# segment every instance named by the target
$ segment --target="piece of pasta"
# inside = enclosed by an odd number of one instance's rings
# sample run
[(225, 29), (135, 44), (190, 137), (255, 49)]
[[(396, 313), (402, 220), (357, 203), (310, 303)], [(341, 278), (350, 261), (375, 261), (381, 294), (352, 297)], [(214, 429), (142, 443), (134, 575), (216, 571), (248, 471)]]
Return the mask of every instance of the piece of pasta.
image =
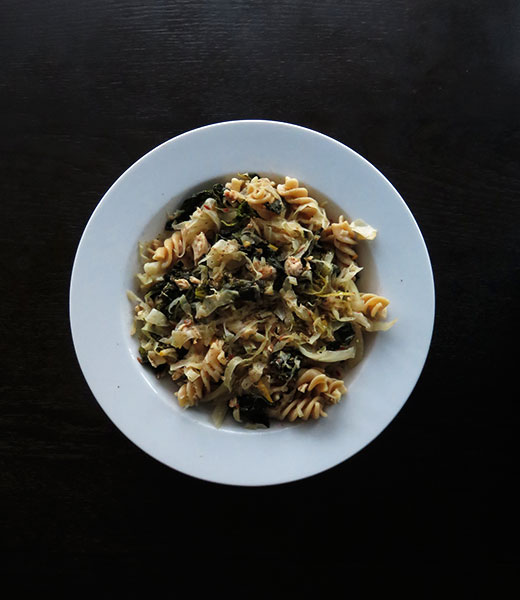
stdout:
[[(280, 196), (275, 188), (273, 183), (267, 178), (261, 178), (255, 177), (248, 182), (245, 188), (245, 199), (250, 206), (256, 211), (262, 219), (269, 220), (282, 211), (282, 205)], [(278, 204), (278, 208), (274, 207)]]
[(177, 392), (178, 403), (182, 407), (188, 407), (196, 405), (211, 390), (212, 382), (217, 383), (221, 378), (227, 361), (223, 347), (223, 340), (214, 340), (211, 344), (198, 371), (192, 368), (189, 374), (185, 372), (188, 380), (181, 386)]
[(171, 236), (165, 240), (163, 246), (158, 248), (153, 255), (153, 260), (157, 262), (161, 271), (166, 271), (173, 264), (183, 256), (185, 252), (185, 244), (181, 231), (175, 231)]
[(316, 368), (311, 368), (303, 371), (298, 378), (295, 386), (302, 392), (308, 393), (313, 391), (319, 395), (328, 389), (328, 378), (323, 370)]
[(242, 188), (245, 183), (243, 179), (233, 178), (230, 181), (226, 182), (225, 187), (223, 194), (229, 203), (233, 206), (235, 206), (239, 203), (245, 201), (245, 197), (243, 193), (241, 193)]
[(380, 318), (384, 319), (387, 315), (387, 307), (389, 304), (389, 300), (382, 296), (371, 293), (361, 293), (360, 295), (363, 302), (362, 312), (373, 319)]
[(331, 404), (337, 404), (341, 398), (347, 391), (343, 380), (331, 378), (329, 378), (329, 383), (327, 391), (325, 394), (329, 400)]
[(269, 416), (282, 421), (286, 420), (292, 423), (298, 419), (306, 421), (310, 419), (316, 420), (322, 417), (328, 416), (324, 409), (324, 401), (319, 395), (314, 397), (286, 398), (282, 398), (278, 406), (269, 409)]
[(143, 265), (143, 272), (137, 275), (142, 287), (148, 287), (154, 283), (164, 275), (171, 267), (175, 263), (185, 255), (185, 246), (181, 231), (176, 231), (160, 245), (156, 241), (146, 250), (153, 255), (150, 260)]
[(359, 257), (354, 247), (357, 243), (356, 234), (342, 215), (340, 216), (338, 222), (332, 223), (322, 231), (321, 237), (323, 241), (333, 245), (335, 250), (336, 261), (341, 268), (349, 267)]
[(329, 221), (324, 210), (315, 199), (309, 196), (307, 188), (300, 186), (298, 179), (285, 176), (285, 184), (278, 184), (277, 189), (278, 193), (292, 209), (291, 218), (295, 219), (302, 223), (312, 230), (316, 230), (329, 226)]
[(311, 394), (320, 396), (325, 404), (334, 404), (338, 403), (342, 395), (347, 392), (343, 380), (333, 378), (329, 376), (320, 368), (310, 368), (300, 373), (296, 383), (297, 390), (307, 395)]
[(270, 416), (279, 420), (286, 420), (292, 422), (298, 419), (305, 420), (327, 417), (325, 406), (333, 404), (337, 404), (346, 390), (345, 386), (343, 381), (329, 376), (321, 368), (309, 368), (301, 371), (295, 384), (296, 393), (284, 395), (277, 405), (269, 409)]

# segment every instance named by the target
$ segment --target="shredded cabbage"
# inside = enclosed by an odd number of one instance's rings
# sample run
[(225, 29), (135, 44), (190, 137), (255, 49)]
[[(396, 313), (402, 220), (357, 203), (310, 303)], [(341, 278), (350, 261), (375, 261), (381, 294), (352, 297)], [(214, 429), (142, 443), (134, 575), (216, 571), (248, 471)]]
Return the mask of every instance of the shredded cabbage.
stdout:
[(341, 362), (354, 357), (355, 355), (355, 348), (352, 346), (344, 350), (339, 350), (335, 351), (329, 350), (312, 351), (303, 346), (300, 346), (299, 350), (306, 357), (319, 362), (331, 363), (334, 362)]
[(375, 239), (378, 231), (366, 223), (361, 219), (357, 219), (350, 223), (351, 230), (356, 233), (363, 239), (367, 240), (371, 240)]
[(198, 319), (207, 317), (219, 308), (232, 303), (239, 296), (238, 292), (231, 290), (224, 290), (206, 297), (202, 303), (197, 303), (196, 318)]

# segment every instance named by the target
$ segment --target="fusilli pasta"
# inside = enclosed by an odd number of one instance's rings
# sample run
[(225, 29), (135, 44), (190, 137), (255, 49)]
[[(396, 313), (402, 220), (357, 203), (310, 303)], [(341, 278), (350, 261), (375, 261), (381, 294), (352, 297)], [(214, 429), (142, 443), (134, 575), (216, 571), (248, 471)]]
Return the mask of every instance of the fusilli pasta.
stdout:
[(180, 406), (187, 407), (195, 405), (211, 390), (212, 382), (218, 382), (221, 378), (224, 367), (227, 361), (223, 347), (223, 340), (214, 340), (211, 344), (207, 352), (202, 361), (199, 369), (192, 369), (193, 375), (188, 377), (188, 381), (181, 386), (177, 393), (177, 395)]
[(327, 417), (322, 400), (319, 396), (314, 397), (310, 396), (290, 400), (286, 399), (281, 401), (278, 407), (269, 411), (270, 416), (281, 421), (285, 420), (292, 422), (298, 419), (306, 421), (310, 419), (318, 420), (321, 417)]
[(307, 188), (300, 186), (298, 179), (289, 177), (285, 177), (285, 182), (277, 186), (278, 194), (285, 200), (292, 210), (290, 217), (295, 219), (307, 226), (312, 230), (316, 230), (320, 228), (324, 228), (328, 226), (329, 222), (324, 209), (320, 206), (316, 200), (309, 196)]
[(390, 301), (386, 298), (375, 294), (369, 293), (362, 293), (361, 296), (364, 304), (363, 308), (363, 312), (368, 315), (373, 319), (386, 317), (386, 308)]
[(280, 196), (274, 186), (276, 184), (267, 178), (261, 178), (255, 177), (247, 183), (245, 189), (245, 200), (263, 220), (270, 220), (277, 214), (281, 213), (283, 209), (283, 205)]
[(334, 245), (337, 264), (341, 267), (347, 267), (359, 257), (353, 247), (357, 244), (356, 236), (348, 222), (340, 215), (338, 222), (330, 224), (322, 233), (322, 240), (327, 243)]
[(296, 390), (294, 395), (287, 395), (278, 406), (270, 411), (270, 416), (282, 420), (293, 421), (297, 419), (309, 420), (309, 418), (316, 419), (320, 417), (326, 417), (325, 406), (332, 404), (337, 404), (346, 390), (343, 380), (336, 379), (327, 375), (323, 369), (315, 368), (309, 368), (301, 373), (296, 382)]

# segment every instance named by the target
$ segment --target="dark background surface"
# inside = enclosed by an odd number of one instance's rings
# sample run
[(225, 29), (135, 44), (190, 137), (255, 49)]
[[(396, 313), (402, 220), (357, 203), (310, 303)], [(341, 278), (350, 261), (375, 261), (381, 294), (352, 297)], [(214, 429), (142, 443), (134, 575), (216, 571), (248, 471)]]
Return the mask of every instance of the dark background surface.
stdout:
[[(285, 582), (342, 579), (347, 592), (358, 573), (366, 586), (387, 572), (403, 572), (416, 583), (416, 598), (426, 597), (442, 575), (455, 578), (479, 597), (484, 587), (516, 578), (519, 556), (512, 482), (518, 478), (515, 440), (518, 385), (512, 390), (505, 387), (516, 353), (505, 346), (518, 319), (519, 263), (518, 241), (519, 199), (520, 2), (508, 1), (397, 0), (220, 2), (40, 1), (0, 0), (0, 149), (2, 276), (2, 368), (0, 418), (0, 573), (13, 576), (20, 590), (37, 590), (73, 579), (100, 592), (100, 577), (107, 572), (118, 585), (167, 578), (173, 590), (190, 565), (204, 576), (215, 567), (217, 584), (233, 582), (240, 573), (255, 587), (267, 584), (280, 572)], [(421, 379), (399, 415), (371, 445), (345, 463), (307, 480), (262, 489), (220, 486), (177, 473), (144, 454), (118, 431), (95, 402), (76, 362), (68, 321), (68, 291), (73, 258), (82, 232), (97, 203), (116, 178), (144, 153), (175, 135), (208, 123), (243, 118), (261, 118), (293, 122), (332, 136), (362, 154), (390, 179), (415, 215), (430, 252), (436, 283), (436, 323), (430, 352)]]

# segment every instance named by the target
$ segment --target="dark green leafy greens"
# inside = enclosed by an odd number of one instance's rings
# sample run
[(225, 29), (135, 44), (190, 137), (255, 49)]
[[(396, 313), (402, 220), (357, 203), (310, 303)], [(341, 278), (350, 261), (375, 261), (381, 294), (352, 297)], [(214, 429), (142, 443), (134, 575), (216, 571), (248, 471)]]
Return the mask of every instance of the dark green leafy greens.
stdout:
[(252, 231), (243, 231), (241, 234), (233, 236), (243, 245), (241, 249), (250, 259), (259, 258), (265, 258), (267, 264), (275, 268), (276, 272), (273, 288), (275, 291), (279, 291), (286, 276), (284, 266), (279, 257), (278, 248), (265, 240)]
[(321, 240), (321, 232), (323, 231), (322, 229), (315, 233), (314, 233), (307, 249), (302, 256), (302, 260), (307, 257), (312, 256), (315, 258), (319, 258), (325, 255), (327, 251), (323, 246)]
[(220, 236), (227, 239), (233, 234), (242, 230), (249, 221), (250, 218), (256, 214), (254, 211), (246, 201), (244, 201), (238, 206), (234, 212), (234, 216), (229, 221), (224, 215), (221, 219), (221, 227)]
[(287, 350), (281, 350), (271, 355), (269, 364), (276, 379), (280, 382), (285, 383), (293, 379), (297, 374), (301, 365), (301, 358), (298, 352), (287, 348)]
[(234, 278), (230, 277), (228, 282), (224, 284), (223, 288), (238, 291), (240, 300), (251, 301), (257, 301), (261, 298), (263, 286), (263, 282), (244, 279)]
[(347, 348), (351, 343), (354, 338), (355, 334), (354, 330), (351, 323), (347, 322), (339, 328), (334, 332), (334, 341), (327, 344), (327, 350), (338, 350)]
[(269, 427), (269, 418), (266, 412), (266, 409), (269, 404), (267, 400), (261, 396), (249, 394), (240, 396), (237, 399), (240, 419), (246, 422), (254, 424), (260, 424)]
[(175, 267), (163, 276), (162, 280), (157, 282), (146, 294), (145, 299), (149, 299), (153, 300), (155, 309), (161, 312), (168, 318), (173, 321), (183, 318), (193, 309), (193, 303), (202, 300), (208, 295), (215, 291), (206, 283), (202, 283), (198, 285), (190, 285), (187, 289), (183, 289), (174, 281), (181, 279), (188, 280), (191, 273), (196, 273), (196, 271), (184, 271), (180, 265), (175, 265)]
[(270, 203), (266, 203), (265, 206), (268, 210), (274, 213), (280, 215), (284, 207), (283, 201), (277, 198), (277, 199)]

